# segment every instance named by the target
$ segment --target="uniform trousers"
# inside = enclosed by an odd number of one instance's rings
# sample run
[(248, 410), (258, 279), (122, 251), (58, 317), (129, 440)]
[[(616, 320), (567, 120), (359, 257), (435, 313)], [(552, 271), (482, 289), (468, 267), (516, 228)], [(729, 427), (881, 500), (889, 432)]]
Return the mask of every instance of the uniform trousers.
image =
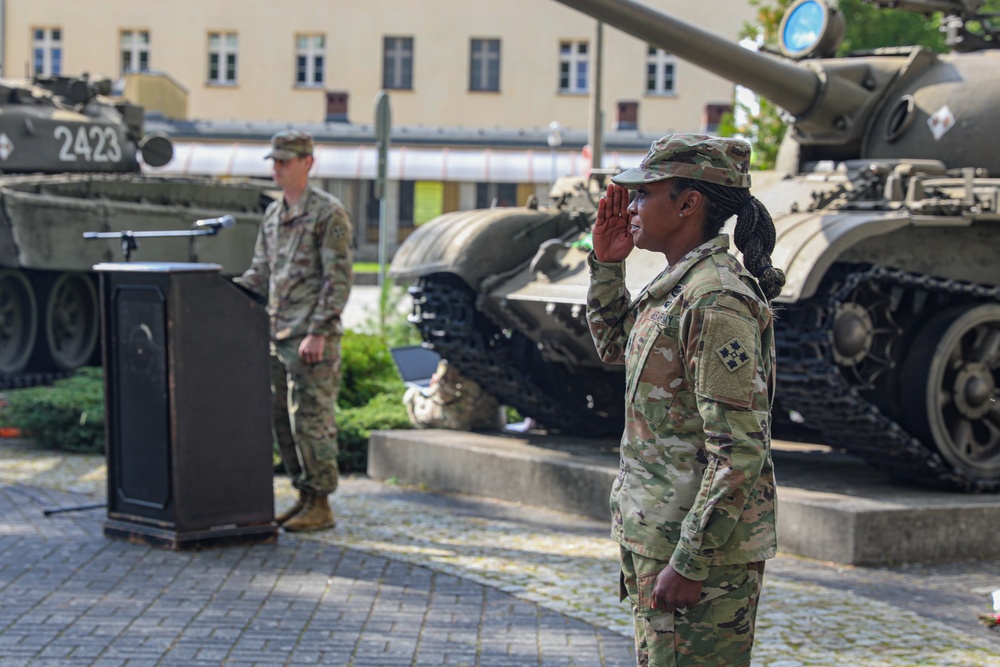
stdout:
[(708, 578), (704, 581), (700, 601), (693, 608), (672, 613), (651, 607), (652, 593), (657, 575), (666, 567), (668, 563), (643, 556), (621, 547), (621, 599), (629, 599), (632, 604), (637, 662), (640, 667), (746, 667), (750, 665), (757, 609), (765, 561), (742, 564), (711, 566)]
[(295, 488), (316, 495), (329, 495), (338, 486), (338, 450), (335, 408), (340, 387), (341, 371), (340, 336), (326, 336), (323, 361), (311, 364), (303, 362), (297, 351), (304, 337), (297, 337), (271, 342), (271, 367), (273, 398), (273, 427), (274, 435), (284, 467)]

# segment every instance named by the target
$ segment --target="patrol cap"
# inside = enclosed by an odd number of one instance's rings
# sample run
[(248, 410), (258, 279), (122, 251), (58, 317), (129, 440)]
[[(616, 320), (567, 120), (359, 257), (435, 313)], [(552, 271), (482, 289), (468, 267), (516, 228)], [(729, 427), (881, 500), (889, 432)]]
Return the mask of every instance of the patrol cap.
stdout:
[(265, 155), (263, 159), (275, 159), (286, 160), (302, 156), (311, 156), (313, 152), (313, 140), (310, 134), (296, 130), (286, 130), (276, 133), (271, 140), (271, 150)]
[(714, 137), (700, 134), (674, 133), (653, 142), (647, 155), (638, 167), (632, 168), (612, 177), (613, 182), (626, 188), (633, 189), (645, 183), (654, 182), (674, 177), (682, 177), (732, 187), (749, 188), (751, 184), (749, 170), (751, 150), (749, 143), (738, 139)]

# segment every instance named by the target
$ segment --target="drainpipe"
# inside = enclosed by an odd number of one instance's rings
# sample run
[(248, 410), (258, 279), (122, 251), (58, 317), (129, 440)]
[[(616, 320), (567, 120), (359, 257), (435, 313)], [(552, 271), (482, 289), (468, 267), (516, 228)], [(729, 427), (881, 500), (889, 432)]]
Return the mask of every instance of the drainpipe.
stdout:
[(0, 0), (0, 77), (5, 77), (5, 70), (6, 36), (6, 0)]
[(602, 167), (603, 151), (603, 127), (604, 117), (602, 108), (603, 58), (603, 22), (598, 21), (596, 27), (593, 78), (591, 124), (589, 142), (591, 149), (591, 156), (592, 168), (598, 168)]

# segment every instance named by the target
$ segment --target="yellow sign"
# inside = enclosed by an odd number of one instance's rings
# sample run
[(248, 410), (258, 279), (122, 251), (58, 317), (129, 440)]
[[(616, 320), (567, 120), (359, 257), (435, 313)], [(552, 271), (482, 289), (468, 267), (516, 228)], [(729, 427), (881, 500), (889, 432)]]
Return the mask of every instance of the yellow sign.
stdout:
[(443, 210), (444, 186), (443, 182), (417, 181), (414, 185), (414, 225), (417, 226), (442, 214)]

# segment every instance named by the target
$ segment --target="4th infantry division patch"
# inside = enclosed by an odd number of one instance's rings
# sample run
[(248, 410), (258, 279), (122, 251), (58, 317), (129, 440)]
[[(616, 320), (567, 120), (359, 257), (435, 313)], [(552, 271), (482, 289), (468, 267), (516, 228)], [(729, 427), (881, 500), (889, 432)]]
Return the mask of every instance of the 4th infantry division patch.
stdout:
[(726, 368), (731, 372), (735, 371), (751, 360), (749, 355), (740, 341), (735, 338), (716, 351)]

